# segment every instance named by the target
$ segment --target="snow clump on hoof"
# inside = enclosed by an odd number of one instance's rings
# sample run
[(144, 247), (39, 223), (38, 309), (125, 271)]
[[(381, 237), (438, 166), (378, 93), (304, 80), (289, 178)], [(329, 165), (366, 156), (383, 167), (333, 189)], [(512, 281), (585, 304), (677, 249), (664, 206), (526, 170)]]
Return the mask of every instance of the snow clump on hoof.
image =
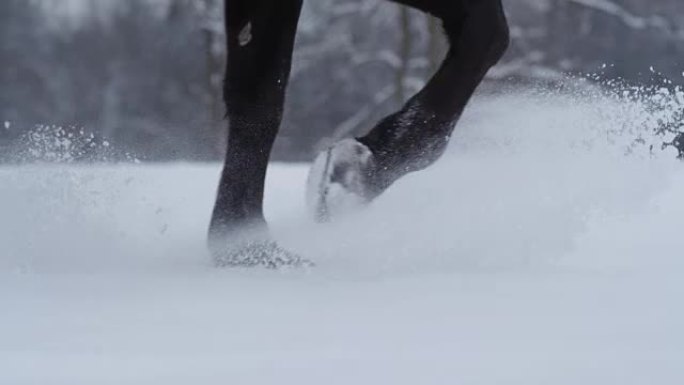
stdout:
[(250, 268), (261, 267), (270, 269), (293, 268), (306, 268), (313, 267), (314, 263), (304, 258), (281, 247), (274, 241), (263, 241), (248, 241), (241, 244), (237, 247), (229, 247), (222, 250), (213, 249), (214, 264), (218, 267), (243, 267)]
[(316, 266), (312, 262), (279, 246), (271, 237), (264, 223), (260, 223), (243, 225), (231, 230), (226, 229), (210, 231), (208, 242), (208, 247), (216, 267), (229, 268), (254, 268), (259, 267), (271, 269), (290, 268), (306, 268)]

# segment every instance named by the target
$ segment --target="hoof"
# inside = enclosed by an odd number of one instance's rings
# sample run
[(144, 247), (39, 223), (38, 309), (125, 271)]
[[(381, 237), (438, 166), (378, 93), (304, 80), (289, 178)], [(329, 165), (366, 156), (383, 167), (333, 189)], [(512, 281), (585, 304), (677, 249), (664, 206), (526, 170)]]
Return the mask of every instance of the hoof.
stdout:
[(215, 267), (228, 268), (239, 268), (244, 267), (251, 268), (260, 267), (270, 269), (293, 268), (307, 268), (315, 266), (314, 263), (282, 248), (276, 242), (268, 240), (252, 241), (243, 242), (236, 246), (221, 248), (211, 247)]
[(347, 139), (339, 142), (323, 152), (315, 159), (308, 177), (306, 198), (309, 211), (316, 222), (327, 222), (335, 217), (345, 213), (354, 211), (368, 204), (371, 200), (372, 194), (369, 181), (375, 166), (375, 161), (372, 152), (364, 145), (354, 139)]

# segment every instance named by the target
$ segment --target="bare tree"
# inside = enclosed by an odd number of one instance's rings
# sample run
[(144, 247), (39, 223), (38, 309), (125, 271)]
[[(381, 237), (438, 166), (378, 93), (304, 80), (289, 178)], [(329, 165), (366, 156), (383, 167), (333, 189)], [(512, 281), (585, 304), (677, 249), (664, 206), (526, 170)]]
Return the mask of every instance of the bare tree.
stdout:
[(207, 100), (209, 113), (206, 137), (212, 152), (218, 157), (222, 156), (226, 147), (226, 125), (224, 121), (225, 110), (222, 91), (224, 71), (226, 63), (225, 53), (226, 39), (223, 23), (224, 6), (224, 0), (195, 0), (198, 9), (205, 41), (206, 78)]

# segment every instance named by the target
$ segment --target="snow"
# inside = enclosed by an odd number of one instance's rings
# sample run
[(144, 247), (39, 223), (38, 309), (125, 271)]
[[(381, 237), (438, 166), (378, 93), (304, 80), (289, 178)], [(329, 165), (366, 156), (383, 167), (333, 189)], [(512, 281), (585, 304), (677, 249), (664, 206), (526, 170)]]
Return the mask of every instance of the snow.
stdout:
[(280, 244), (317, 262), (318, 267), (304, 271), (218, 270), (211, 267), (204, 245), (204, 237), (219, 172), (219, 165), (38, 165), (0, 167), (0, 384), (14, 384), (515, 384), (681, 384), (684, 379), (684, 311), (680, 303), (684, 293), (681, 231), (684, 220), (684, 166), (670, 152), (624, 151), (644, 122), (652, 122), (640, 100), (555, 95), (516, 95), (478, 100), (464, 118), (450, 151), (437, 166), (404, 179), (367, 210), (326, 226), (312, 225), (304, 216), (304, 193), (307, 165), (274, 164), (269, 171), (266, 211)]

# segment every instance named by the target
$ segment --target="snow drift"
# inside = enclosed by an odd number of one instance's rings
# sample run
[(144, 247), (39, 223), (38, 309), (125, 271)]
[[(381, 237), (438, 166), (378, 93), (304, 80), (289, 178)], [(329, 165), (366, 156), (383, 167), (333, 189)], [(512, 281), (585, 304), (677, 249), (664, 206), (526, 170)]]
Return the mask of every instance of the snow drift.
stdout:
[(671, 148), (661, 151), (660, 143), (669, 139), (652, 133), (674, 118), (684, 103), (681, 92), (661, 90), (645, 94), (628, 90), (613, 92), (528, 91), (478, 99), (463, 118), (448, 154), (436, 167), (403, 179), (365, 211), (324, 226), (312, 224), (304, 215), (304, 187), (307, 165), (274, 164), (268, 172), (266, 211), (277, 239), (284, 246), (318, 263), (314, 270), (278, 272), (212, 269), (203, 244), (219, 170), (218, 165), (111, 165), (38, 164), (0, 167), (0, 382), (9, 384), (176, 383), (416, 384), (517, 384), (681, 384), (684, 312), (680, 307), (684, 212), (684, 168)]

